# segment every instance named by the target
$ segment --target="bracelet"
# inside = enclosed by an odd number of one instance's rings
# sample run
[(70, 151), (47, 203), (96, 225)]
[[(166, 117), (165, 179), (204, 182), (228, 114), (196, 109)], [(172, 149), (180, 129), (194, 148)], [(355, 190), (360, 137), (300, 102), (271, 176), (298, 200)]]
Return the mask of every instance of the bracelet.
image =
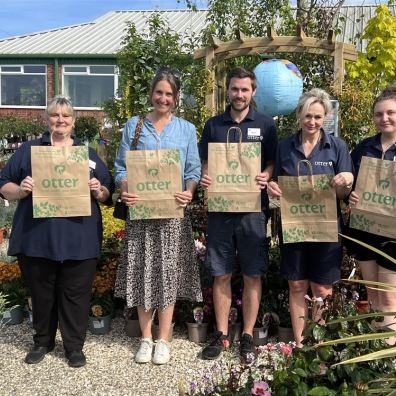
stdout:
[(351, 189), (353, 185), (353, 183), (350, 184), (346, 185), (345, 184), (344, 188), (349, 189)]

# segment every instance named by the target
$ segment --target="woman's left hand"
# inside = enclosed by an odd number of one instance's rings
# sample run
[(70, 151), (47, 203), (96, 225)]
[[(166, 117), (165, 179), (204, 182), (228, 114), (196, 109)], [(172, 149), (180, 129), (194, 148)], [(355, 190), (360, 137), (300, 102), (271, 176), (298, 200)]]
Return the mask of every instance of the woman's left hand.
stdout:
[(181, 207), (185, 207), (190, 203), (192, 199), (192, 195), (191, 191), (185, 190), (187, 191), (179, 192), (175, 193), (174, 195), (177, 201)]
[(94, 198), (97, 199), (99, 198), (103, 191), (102, 190), (102, 186), (99, 180), (95, 178), (91, 178), (88, 183), (90, 190)]

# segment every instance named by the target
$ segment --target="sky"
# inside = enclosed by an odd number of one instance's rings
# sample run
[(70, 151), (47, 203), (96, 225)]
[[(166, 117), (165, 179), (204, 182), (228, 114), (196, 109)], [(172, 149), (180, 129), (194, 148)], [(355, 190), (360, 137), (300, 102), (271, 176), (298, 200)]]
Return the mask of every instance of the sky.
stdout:
[[(87, 22), (90, 22), (109, 11), (124, 10), (186, 9), (185, 1), (181, 0), (66, 0), (0, 0), (0, 39), (12, 36), (20, 35)], [(346, 4), (372, 4), (385, 0), (347, 0)], [(196, 0), (198, 8), (205, 9), (207, 4), (207, 0)]]

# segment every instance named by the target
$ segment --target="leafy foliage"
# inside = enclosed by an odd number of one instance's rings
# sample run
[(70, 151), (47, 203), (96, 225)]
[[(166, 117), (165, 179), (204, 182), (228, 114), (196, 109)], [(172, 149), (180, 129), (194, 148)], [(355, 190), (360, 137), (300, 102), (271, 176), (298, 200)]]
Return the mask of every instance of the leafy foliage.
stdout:
[(358, 53), (358, 62), (349, 64), (347, 69), (349, 78), (355, 81), (359, 81), (363, 82), (376, 93), (377, 93), (396, 78), (396, 17), (392, 15), (389, 7), (385, 4), (380, 4), (376, 9), (376, 15), (368, 21), (363, 33), (360, 38), (362, 40), (367, 40), (366, 54)]
[[(391, 358), (387, 358), (350, 365), (336, 365), (342, 361), (372, 352), (379, 351), (389, 348), (381, 335), (366, 339), (367, 335), (377, 333), (370, 321), (380, 314), (362, 315), (357, 315), (355, 304), (340, 291), (336, 290), (334, 294), (325, 299), (324, 304), (323, 319), (326, 323), (325, 325), (306, 318), (306, 327), (304, 331), (304, 347), (294, 351), (287, 371), (279, 371), (275, 373), (273, 382), (271, 386), (276, 395), (342, 395), (363, 394), (369, 390), (375, 390), (380, 394), (386, 394), (395, 374), (395, 367)], [(363, 336), (355, 342), (346, 343), (344, 339), (351, 336)]]
[(26, 119), (18, 116), (10, 115), (12, 116), (4, 116), (0, 117), (0, 138), (7, 138), (12, 136), (16, 136), (23, 139), (30, 135), (38, 135), (42, 133), (47, 129), (47, 125), (43, 118), (32, 115), (32, 116)]
[(100, 125), (98, 121), (95, 117), (89, 116), (81, 116), (76, 119), (75, 124), (74, 130), (77, 137), (84, 142), (85, 141), (91, 142), (95, 136), (99, 134), (100, 129)]

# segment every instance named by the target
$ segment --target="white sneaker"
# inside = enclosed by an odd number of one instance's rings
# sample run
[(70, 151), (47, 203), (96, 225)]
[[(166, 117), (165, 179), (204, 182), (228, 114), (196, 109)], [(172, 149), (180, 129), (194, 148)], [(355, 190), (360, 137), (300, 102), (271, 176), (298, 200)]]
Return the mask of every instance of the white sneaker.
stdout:
[(161, 339), (160, 339), (156, 341), (154, 354), (153, 359), (153, 363), (158, 365), (165, 364), (170, 360), (170, 350), (168, 344), (165, 340)]
[(138, 350), (135, 356), (135, 362), (138, 363), (147, 363), (151, 361), (152, 354), (153, 348), (153, 341), (149, 338), (142, 338), (140, 342), (140, 345)]

